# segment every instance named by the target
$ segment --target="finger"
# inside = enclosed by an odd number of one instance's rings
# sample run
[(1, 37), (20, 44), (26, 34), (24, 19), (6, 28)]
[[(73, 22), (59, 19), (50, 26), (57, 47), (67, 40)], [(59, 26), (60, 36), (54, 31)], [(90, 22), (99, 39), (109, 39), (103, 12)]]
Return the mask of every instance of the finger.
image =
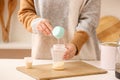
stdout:
[[(40, 22), (37, 26), (38, 30), (40, 30), (40, 32), (44, 31), (45, 28), (42, 22)], [(42, 26), (43, 26), (43, 27), (42, 28)]]
[(44, 22), (46, 26), (47, 26), (51, 33), (52, 29), (52, 25), (49, 24), (49, 22), (45, 22), (47, 21)]
[(48, 35), (50, 34), (50, 31), (47, 29), (45, 30)]
[(38, 31), (43, 34), (43, 32), (41, 26), (39, 26), (41, 25), (37, 26)]
[(44, 31), (44, 33), (46, 33), (48, 35), (51, 33), (47, 26), (43, 23), (42, 25), (41, 23), (42, 31)]
[(45, 35), (48, 35), (48, 33), (45, 28), (43, 28), (44, 25), (42, 23), (37, 27), (39, 31)]
[(40, 27), (41, 26), (43, 32), (47, 27), (44, 23), (42, 23), (41, 21)]
[(43, 31), (44, 29), (48, 35), (52, 32), (51, 31), (45, 23), (46, 22), (41, 22), (42, 27)]
[(49, 34), (48, 35), (52, 32), (51, 31), (48, 27), (48, 26), (44, 24), (46, 27), (45, 31)]
[(74, 49), (68, 44), (66, 44), (65, 47), (71, 51)]
[(69, 55), (70, 52), (67, 48), (67, 50), (64, 55), (64, 56)]
[(69, 59), (70, 55), (70, 51), (68, 50), (67, 50), (64, 55), (63, 59)]
[(48, 35), (46, 31), (42, 31), (42, 32), (46, 37)]
[(64, 60), (68, 60), (70, 56), (68, 55), (67, 54), (64, 58)]
[[(69, 54), (65, 56), (64, 55), (64, 60), (67, 60), (72, 58), (74, 56)], [(72, 53), (71, 52), (71, 54), (72, 54)]]
[(69, 49), (68, 52), (67, 50), (63, 58), (63, 59), (67, 60), (72, 58), (73, 56), (74, 58), (74, 53), (75, 55), (74, 50), (70, 51)]

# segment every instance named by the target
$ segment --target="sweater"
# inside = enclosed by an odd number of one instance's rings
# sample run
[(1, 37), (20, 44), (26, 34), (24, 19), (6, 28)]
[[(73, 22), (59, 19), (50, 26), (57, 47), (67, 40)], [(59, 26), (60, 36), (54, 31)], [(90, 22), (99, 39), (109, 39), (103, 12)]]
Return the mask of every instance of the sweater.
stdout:
[(62, 26), (64, 27), (66, 32), (65, 33), (64, 39), (67, 44), (69, 42), (74, 43), (78, 51), (78, 55), (75, 56), (74, 59), (82, 59), (93, 60), (100, 59), (100, 53), (98, 45), (98, 43), (96, 35), (96, 28), (98, 24), (99, 20), (100, 6), (100, 0), (60, 0), (20, 0), (20, 9), (18, 13), (18, 17), (19, 19), (24, 25), (28, 31), (32, 32), (34, 36), (33, 37), (32, 55), (37, 58), (50, 59), (51, 57), (50, 52), (50, 48), (51, 48), (53, 44), (57, 43), (57, 40), (51, 36), (45, 36), (42, 34), (38, 32), (36, 32), (36, 28), (30, 25), (33, 23), (38, 19), (42, 19), (43, 18), (48, 19), (51, 23), (53, 27), (58, 26), (56, 25)]

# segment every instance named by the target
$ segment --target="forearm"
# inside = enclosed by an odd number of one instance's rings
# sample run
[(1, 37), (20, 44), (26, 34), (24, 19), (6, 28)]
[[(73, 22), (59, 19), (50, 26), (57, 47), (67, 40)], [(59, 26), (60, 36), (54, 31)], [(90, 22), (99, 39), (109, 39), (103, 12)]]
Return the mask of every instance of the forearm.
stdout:
[(34, 4), (33, 0), (20, 0), (20, 9), (18, 13), (18, 19), (21, 20), (19, 21), (23, 23), (25, 27), (28, 31), (32, 32), (31, 21), (34, 19), (40, 17), (36, 15), (36, 10), (35, 12)]
[(76, 31), (74, 35), (74, 37), (71, 42), (72, 43), (76, 46), (77, 51), (76, 52), (76, 56), (78, 54), (85, 42), (87, 42), (89, 38), (88, 34), (84, 31)]

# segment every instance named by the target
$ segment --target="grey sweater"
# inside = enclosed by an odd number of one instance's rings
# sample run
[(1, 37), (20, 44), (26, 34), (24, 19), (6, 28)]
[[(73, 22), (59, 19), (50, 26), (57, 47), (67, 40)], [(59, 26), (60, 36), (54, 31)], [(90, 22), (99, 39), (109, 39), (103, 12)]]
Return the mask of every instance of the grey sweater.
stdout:
[[(82, 59), (93, 60), (100, 59), (100, 53), (98, 45), (98, 43), (96, 35), (96, 27), (98, 26), (100, 11), (100, 0), (38, 0), (34, 0), (35, 10), (36, 8), (37, 16), (38, 14), (41, 18), (34, 19), (31, 24), (35, 24), (36, 22), (36, 20), (40, 20), (42, 18), (48, 19), (52, 24), (54, 26), (58, 26), (56, 25), (63, 26), (65, 28), (66, 32), (64, 39), (67, 41), (65, 42), (69, 42), (73, 36), (73, 35), (76, 29), (76, 31), (82, 30), (88, 33), (89, 35), (89, 39), (83, 46), (80, 52), (80, 55), (75, 56), (73, 59)], [(41, 34), (37, 34), (33, 34), (34, 41), (33, 42), (33, 46), (32, 54), (37, 57), (38, 55), (42, 57), (47, 56), (45, 57), (50, 56), (49, 52), (51, 51), (47, 50), (48, 49), (55, 43), (56, 43), (56, 41), (55, 39), (46, 37)], [(34, 30), (37, 28), (33, 27), (33, 29), (34, 33), (39, 33)], [(44, 47), (45, 49), (43, 50), (39, 48)], [(38, 48), (33, 48), (37, 45)], [(44, 53), (45, 54), (40, 54), (40, 53)], [(79, 3), (82, 2), (83, 1), (83, 3)], [(37, 41), (34, 40), (38, 39), (37, 40)], [(38, 41), (38, 46), (37, 44)]]

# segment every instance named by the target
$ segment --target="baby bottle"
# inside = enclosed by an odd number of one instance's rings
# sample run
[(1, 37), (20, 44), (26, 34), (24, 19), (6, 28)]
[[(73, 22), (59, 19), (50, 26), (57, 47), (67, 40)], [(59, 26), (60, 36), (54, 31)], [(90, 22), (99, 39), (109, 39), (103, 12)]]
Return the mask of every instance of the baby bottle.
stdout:
[(52, 48), (51, 47), (51, 52), (52, 56), (53, 64), (52, 68), (56, 70), (62, 70), (66, 67), (64, 67), (64, 62), (63, 57), (66, 50), (66, 49), (64, 44), (54, 44)]
[(55, 70), (63, 70), (65, 68), (64, 63), (63, 57), (66, 50), (64, 43), (59, 43), (59, 39), (60, 41), (64, 34), (64, 28), (60, 26), (56, 26), (53, 30), (52, 33), (54, 37), (58, 40), (58, 43), (54, 44), (52, 48), (51, 47), (51, 52), (53, 63), (52, 69), (53, 68)]

